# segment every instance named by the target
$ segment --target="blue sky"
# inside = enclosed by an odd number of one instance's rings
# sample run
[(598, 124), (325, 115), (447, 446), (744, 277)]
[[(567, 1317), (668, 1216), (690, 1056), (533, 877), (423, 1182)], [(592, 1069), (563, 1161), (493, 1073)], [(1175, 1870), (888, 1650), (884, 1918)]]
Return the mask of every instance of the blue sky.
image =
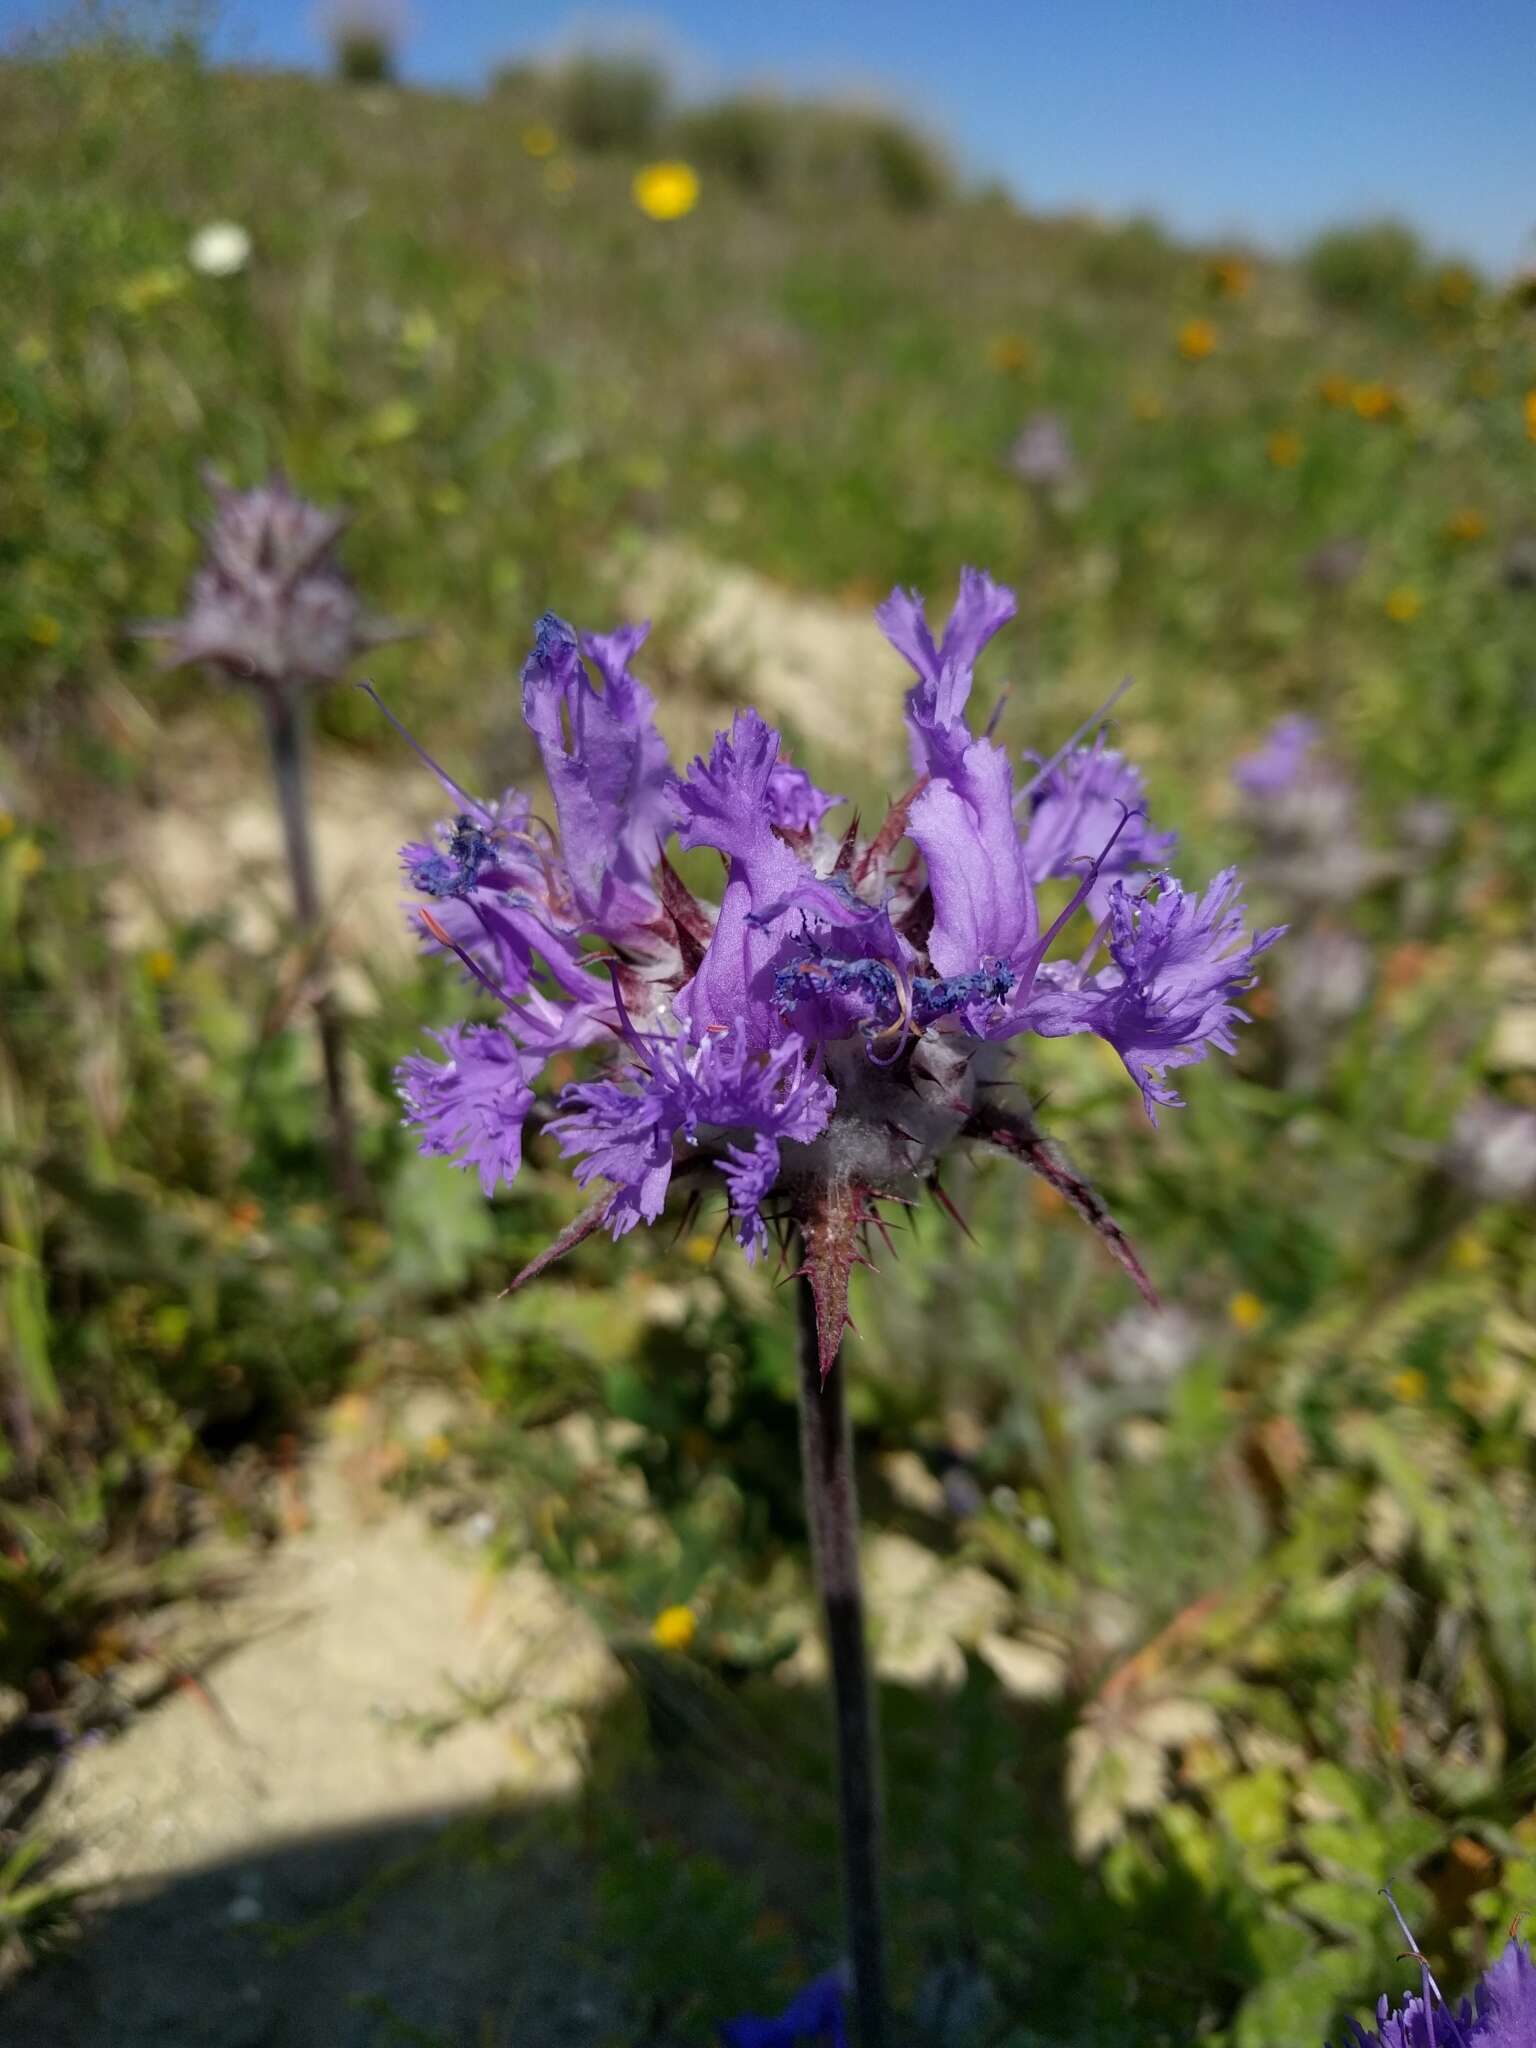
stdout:
[[(1151, 210), (1177, 229), (1205, 236), (1240, 232), (1282, 247), (1334, 220), (1391, 210), (1415, 222), (1431, 241), (1503, 270), (1536, 258), (1536, 5), (1526, 0), (888, 0), (676, 0), (624, 15), (535, 0), (406, 0), (405, 74), (421, 81), (476, 87), (496, 61), (593, 34), (645, 38), (667, 51), (697, 90), (765, 79), (800, 89), (872, 89), (916, 110), (947, 136), (969, 169), (1003, 178), (1026, 202), (1049, 209), (1083, 205), (1110, 214)], [(295, 65), (324, 61), (317, 0), (226, 0), (213, 43), (218, 56)], [(48, 15), (40, 0), (0, 0), (0, 34)]]

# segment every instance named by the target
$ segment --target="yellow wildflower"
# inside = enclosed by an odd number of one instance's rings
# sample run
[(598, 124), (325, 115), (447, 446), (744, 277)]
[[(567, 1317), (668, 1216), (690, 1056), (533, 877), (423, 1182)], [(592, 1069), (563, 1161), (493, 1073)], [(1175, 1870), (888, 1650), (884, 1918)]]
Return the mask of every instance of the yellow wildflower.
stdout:
[(1021, 375), (1033, 366), (1034, 351), (1028, 339), (1016, 332), (995, 337), (988, 345), (988, 359), (991, 367), (1000, 374)]
[(1188, 361), (1200, 361), (1209, 356), (1217, 347), (1219, 338), (1215, 326), (1205, 319), (1195, 318), (1184, 323), (1178, 331), (1177, 343), (1180, 354)]
[(1234, 1294), (1228, 1302), (1227, 1312), (1230, 1322), (1242, 1333), (1249, 1334), (1258, 1328), (1266, 1318), (1267, 1311), (1261, 1299), (1251, 1291), (1243, 1290)]
[(1240, 257), (1226, 256), (1212, 261), (1207, 270), (1207, 280), (1209, 287), (1217, 296), (1236, 299), (1243, 296), (1251, 289), (1254, 279), (1253, 265)]
[(1401, 585), (1391, 590), (1385, 601), (1385, 609), (1388, 617), (1398, 624), (1409, 624), (1416, 618), (1421, 610), (1423, 601), (1419, 592), (1411, 586)]
[(38, 647), (47, 648), (57, 645), (62, 631), (59, 621), (50, 614), (40, 613), (33, 616), (28, 623), (28, 636)]
[(22, 878), (27, 879), (39, 873), (45, 865), (45, 857), (42, 849), (35, 840), (25, 840), (19, 848), (16, 857), (17, 868)]
[(1464, 543), (1474, 542), (1484, 537), (1488, 529), (1488, 523), (1483, 513), (1475, 507), (1465, 506), (1456, 509), (1447, 520), (1444, 529), (1447, 538), (1453, 541)]
[(1370, 381), (1354, 386), (1351, 395), (1351, 404), (1358, 417), (1368, 422), (1383, 422), (1395, 417), (1401, 412), (1401, 399), (1392, 387), (1381, 381)]
[(1280, 429), (1270, 435), (1266, 445), (1268, 460), (1275, 468), (1288, 469), (1298, 466), (1303, 452), (1303, 445), (1299, 436), (1289, 429)]
[(520, 137), (521, 147), (527, 155), (536, 159), (542, 159), (553, 155), (558, 147), (558, 137), (547, 122), (536, 121), (523, 128)]
[(1388, 1387), (1394, 1396), (1405, 1403), (1416, 1404), (1424, 1402), (1429, 1390), (1428, 1377), (1418, 1368), (1404, 1368), (1393, 1374), (1388, 1381)]
[(650, 1630), (652, 1639), (661, 1649), (678, 1652), (685, 1651), (692, 1646), (697, 1630), (697, 1617), (687, 1605), (674, 1605), (664, 1609), (655, 1617)]
[(1318, 397), (1327, 405), (1342, 410), (1350, 405), (1353, 388), (1349, 379), (1338, 373), (1329, 373), (1320, 380), (1317, 389)]
[(683, 1249), (686, 1257), (695, 1265), (706, 1266), (712, 1262), (716, 1248), (716, 1238), (701, 1233), (692, 1235), (686, 1240)]
[(1536, 442), (1536, 388), (1526, 393), (1524, 401), (1524, 413), (1527, 437)]
[(158, 984), (164, 984), (174, 976), (176, 969), (176, 959), (172, 951), (164, 946), (153, 949), (145, 956), (144, 969), (150, 980)]
[(452, 1446), (448, 1437), (443, 1432), (434, 1432), (422, 1440), (421, 1449), (422, 1456), (431, 1463), (440, 1464), (448, 1460), (451, 1455)]
[(632, 192), (636, 205), (650, 218), (657, 221), (670, 221), (684, 216), (694, 209), (700, 195), (700, 182), (697, 174), (689, 164), (681, 161), (664, 161), (645, 166), (634, 175)]

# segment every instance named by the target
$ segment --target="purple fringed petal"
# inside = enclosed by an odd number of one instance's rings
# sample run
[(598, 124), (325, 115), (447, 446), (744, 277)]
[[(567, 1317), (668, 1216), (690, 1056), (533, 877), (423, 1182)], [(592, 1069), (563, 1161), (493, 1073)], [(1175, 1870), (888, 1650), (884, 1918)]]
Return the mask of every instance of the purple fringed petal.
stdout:
[(727, 1187), (730, 1209), (737, 1226), (736, 1235), (749, 1263), (754, 1263), (767, 1244), (767, 1226), (760, 1210), (779, 1177), (781, 1160), (777, 1141), (759, 1132), (748, 1147), (726, 1145), (719, 1169)]
[(934, 780), (914, 799), (908, 821), (908, 835), (924, 856), (935, 910), (928, 948), (931, 962), (941, 976), (951, 976), (974, 970), (990, 958), (1017, 965), (1029, 952), (1038, 936), (1038, 912), (1014, 813), (1011, 769), (1005, 752), (991, 741), (977, 739), (965, 748), (952, 779)]
[(1101, 736), (1092, 745), (1076, 748), (1043, 777), (1029, 795), (1024, 847), (1027, 870), (1037, 882), (1050, 878), (1078, 878), (1085, 863), (1102, 859), (1100, 878), (1087, 900), (1095, 920), (1101, 920), (1108, 909), (1108, 885), (1114, 878), (1160, 867), (1172, 852), (1178, 835), (1153, 831), (1146, 816), (1142, 774), (1117, 751), (1106, 746)]
[(447, 1158), (462, 1168), (477, 1168), (483, 1192), (489, 1196), (499, 1182), (512, 1183), (520, 1169), (522, 1127), (534, 1100), (531, 1084), (542, 1066), (542, 1056), (521, 1052), (502, 1028), (487, 1026), (454, 1027), (432, 1033), (447, 1055), (446, 1063), (424, 1054), (410, 1055), (396, 1069), (396, 1081), (404, 1104), (407, 1123), (421, 1130), (421, 1152)]
[[(646, 921), (655, 907), (650, 882), (663, 838), (673, 822), (669, 755), (653, 721), (654, 699), (628, 672), (627, 661), (645, 634), (641, 626), (579, 642), (572, 627), (546, 612), (523, 671), (524, 716), (538, 743), (557, 810), (563, 857), (577, 908), (595, 927), (623, 929)], [(581, 661), (583, 646), (603, 674), (606, 690), (599, 695)]]
[(1027, 953), (1038, 932), (1038, 915), (1014, 813), (1011, 769), (1004, 752), (989, 740), (973, 738), (965, 718), (976, 656), (1016, 609), (1013, 594), (977, 570), (967, 569), (941, 644), (935, 648), (917, 595), (897, 590), (876, 612), (883, 631), (919, 674), (906, 706), (914, 766), (933, 779), (912, 802), (906, 832), (924, 855), (935, 909), (929, 951), (933, 967), (944, 977), (975, 970), (988, 958), (1015, 963)]
[(916, 671), (919, 681), (908, 694), (906, 708), (914, 768), (920, 773), (948, 776), (956, 769), (972, 737), (964, 719), (976, 660), (983, 647), (1016, 613), (1014, 593), (974, 568), (963, 569), (958, 595), (941, 643), (936, 649), (927, 624), (922, 600), (916, 593), (897, 589), (876, 611), (876, 619), (887, 638)]
[[(582, 1187), (599, 1177), (611, 1181), (616, 1190), (606, 1219), (615, 1237), (660, 1214), (670, 1181), (676, 1140), (696, 1144), (704, 1136), (737, 1132), (808, 1143), (825, 1127), (837, 1099), (831, 1084), (808, 1064), (805, 1047), (789, 1039), (765, 1057), (751, 1049), (746, 1028), (739, 1021), (734, 1031), (693, 1046), (676, 1038), (643, 1041), (647, 1065), (626, 1067), (618, 1080), (573, 1085), (561, 1096), (561, 1115), (549, 1126), (567, 1157), (582, 1155), (574, 1172)], [(745, 1245), (761, 1232), (756, 1210), (773, 1181), (760, 1179), (766, 1157), (757, 1159), (755, 1179), (737, 1147), (728, 1148), (725, 1172)], [(777, 1142), (773, 1145), (773, 1172), (777, 1172)]]
[(780, 945), (782, 920), (807, 896), (823, 892), (808, 867), (773, 829), (767, 794), (778, 758), (779, 736), (754, 710), (736, 715), (729, 735), (718, 733), (708, 759), (696, 758), (675, 793), (683, 816), (678, 837), (685, 850), (707, 845), (728, 856), (728, 874), (713, 935), (695, 978), (678, 996), (675, 1007), (696, 1038), (746, 1019), (758, 1046), (768, 1045), (777, 1034), (777, 1018), (772, 1006), (774, 961)]
[[(644, 1085), (637, 1089), (604, 1080), (567, 1087), (560, 1099), (563, 1113), (548, 1126), (566, 1158), (576, 1158), (575, 1179), (582, 1188), (599, 1178), (610, 1181), (615, 1191), (604, 1219), (616, 1240), (642, 1221), (655, 1222), (665, 1203), (673, 1165), (674, 1106), (664, 1091)], [(648, 1079), (636, 1070), (626, 1070), (625, 1079)]]
[(1528, 1945), (1512, 1939), (1466, 1999), (1452, 2012), (1430, 1993), (1411, 1996), (1394, 2010), (1385, 1995), (1378, 2001), (1376, 2030), (1372, 2033), (1352, 2020), (1345, 2048), (1453, 2048), (1530, 2048), (1536, 2041), (1536, 1966)]
[(772, 823), (782, 831), (797, 834), (814, 834), (826, 812), (847, 799), (839, 795), (825, 793), (816, 787), (805, 772), (780, 758), (770, 773), (767, 789), (767, 799)]
[[(1074, 989), (1064, 981), (1050, 994), (1037, 990), (1029, 1006), (1029, 1024), (1045, 1035), (1060, 1035), (1060, 1030), (1091, 1030), (1114, 1046), (1142, 1091), (1147, 1111), (1155, 1124), (1157, 1104), (1179, 1106), (1182, 1099), (1163, 1079), (1168, 1070), (1202, 1061), (1210, 1050), (1235, 1051), (1232, 1025), (1244, 1018), (1234, 999), (1252, 985), (1255, 961), (1286, 929), (1274, 926), (1253, 940), (1245, 933), (1237, 872), (1230, 868), (1216, 877), (1203, 897), (1188, 894), (1175, 880), (1166, 880), (1157, 896), (1135, 896), (1118, 880), (1110, 889), (1107, 942), (1112, 964)], [(1060, 1029), (1049, 1022), (1053, 995)]]
[(1536, 1962), (1527, 1943), (1512, 1939), (1475, 1988), (1472, 2000), (1477, 2017), (1473, 2037), (1477, 2048), (1527, 2048), (1527, 2044), (1536, 2043)]

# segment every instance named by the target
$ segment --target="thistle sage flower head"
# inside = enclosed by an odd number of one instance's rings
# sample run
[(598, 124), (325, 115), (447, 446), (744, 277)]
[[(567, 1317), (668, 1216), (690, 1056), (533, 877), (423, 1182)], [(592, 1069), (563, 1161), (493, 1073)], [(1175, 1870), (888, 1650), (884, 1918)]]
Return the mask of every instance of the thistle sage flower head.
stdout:
[[(876, 616), (915, 674), (905, 707), (915, 778), (874, 834), (826, 826), (835, 799), (784, 760), (779, 735), (749, 708), (680, 772), (655, 728), (653, 698), (630, 670), (646, 629), (583, 636), (551, 613), (541, 619), (522, 675), (523, 705), (554, 799), (550, 824), (516, 791), (490, 803), (471, 796), (424, 755), (454, 804), (434, 840), (402, 851), (419, 930), (500, 1007), (496, 1023), (452, 1026), (399, 1070), (400, 1091), (423, 1148), (478, 1170), (486, 1190), (514, 1178), (540, 1072), (553, 1056), (604, 1046), (612, 1057), (597, 1076), (565, 1085), (547, 1128), (595, 1201), (516, 1284), (601, 1226), (616, 1237), (659, 1216), (674, 1181), (717, 1182), (745, 1256), (756, 1259), (774, 1227), (797, 1227), (816, 1296), (823, 1369), (830, 1367), (845, 1325), (849, 1273), (886, 1202), (909, 1202), (962, 1138), (1005, 1149), (1055, 1184), (1150, 1295), (1135, 1256), (1093, 1192), (1040, 1135), (1027, 1108), (999, 1094), (1008, 1047), (1029, 1035), (1098, 1034), (1118, 1051), (1150, 1111), (1179, 1101), (1168, 1074), (1233, 1046), (1240, 998), (1277, 931), (1247, 933), (1234, 872), (1191, 894), (1161, 866), (1172, 840), (1147, 827), (1137, 773), (1099, 742), (1067, 749), (1017, 794), (1008, 753), (967, 721), (976, 657), (1015, 611), (1012, 593), (967, 569), (950, 621), (936, 641), (918, 597), (897, 589)], [(684, 885), (666, 849), (673, 838), (684, 852), (711, 851), (722, 865), (717, 903)], [(1085, 949), (1061, 957), (1057, 942), (1080, 909), (1097, 924)]]
[(192, 579), (183, 617), (143, 628), (144, 635), (171, 643), (170, 667), (206, 663), (272, 694), (335, 681), (362, 650), (398, 635), (395, 627), (365, 615), (353, 585), (337, 560), (336, 547), (347, 520), (299, 497), (277, 474), (262, 486), (240, 492), (210, 468), (206, 475), (215, 513), (206, 530), (204, 556)]

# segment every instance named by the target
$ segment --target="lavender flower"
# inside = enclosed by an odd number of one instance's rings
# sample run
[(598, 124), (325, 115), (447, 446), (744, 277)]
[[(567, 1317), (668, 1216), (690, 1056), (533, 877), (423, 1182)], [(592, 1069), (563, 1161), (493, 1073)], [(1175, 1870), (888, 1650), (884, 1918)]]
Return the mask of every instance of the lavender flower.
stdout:
[(1319, 727), (1309, 718), (1291, 715), (1276, 722), (1260, 749), (1236, 762), (1232, 777), (1244, 799), (1243, 810), (1260, 846), (1255, 876), (1283, 896), (1312, 907), (1350, 902), (1394, 872), (1397, 863), (1370, 850), (1362, 842), (1356, 789), (1341, 769), (1322, 752)]
[(1078, 466), (1068, 428), (1059, 414), (1044, 410), (1031, 416), (1013, 443), (1008, 460), (1013, 473), (1033, 489), (1047, 494), (1063, 490), (1077, 482)]
[(1306, 557), (1302, 570), (1305, 580), (1318, 591), (1333, 591), (1345, 589), (1354, 582), (1365, 566), (1369, 551), (1364, 539), (1351, 535), (1340, 535), (1325, 541)]
[(1259, 750), (1234, 764), (1233, 779), (1248, 796), (1264, 800), (1280, 800), (1291, 794), (1305, 779), (1309, 761), (1321, 735), (1315, 721), (1302, 716), (1291, 716), (1277, 720)]
[[(824, 1370), (842, 1337), (850, 1266), (881, 1205), (932, 1182), (942, 1153), (964, 1136), (1008, 1150), (1065, 1192), (1145, 1290), (1136, 1259), (1092, 1192), (1041, 1138), (1027, 1112), (997, 1098), (1004, 1044), (1028, 1036), (1096, 1032), (1119, 1051), (1151, 1111), (1178, 1100), (1165, 1075), (1232, 1046), (1239, 999), (1277, 931), (1248, 936), (1232, 872), (1195, 897), (1161, 869), (1172, 839), (1147, 825), (1137, 772), (1099, 743), (1076, 749), (1016, 797), (1008, 754), (966, 721), (976, 657), (1014, 610), (1012, 594), (971, 569), (937, 644), (917, 596), (896, 590), (876, 617), (916, 673), (906, 712), (917, 779), (872, 838), (826, 833), (822, 818), (837, 802), (782, 759), (778, 734), (749, 709), (680, 775), (669, 763), (649, 694), (629, 672), (644, 629), (587, 637), (546, 614), (523, 672), (525, 716), (539, 744), (554, 801), (554, 829), (515, 791), (492, 804), (472, 797), (424, 755), (455, 807), (433, 840), (403, 850), (420, 930), (501, 1007), (499, 1023), (441, 1034), (443, 1058), (417, 1054), (400, 1069), (401, 1096), (425, 1148), (477, 1169), (486, 1188), (515, 1178), (537, 1078), (550, 1057), (606, 1042), (619, 1057), (601, 1076), (565, 1087), (549, 1130), (597, 1199), (520, 1281), (601, 1226), (617, 1236), (658, 1217), (674, 1180), (718, 1176), (741, 1247), (756, 1258), (773, 1226), (793, 1222), (806, 1242)], [(720, 902), (707, 906), (685, 887), (664, 851), (673, 832), (683, 850), (711, 848), (725, 863)], [(1099, 924), (1080, 957), (1052, 958), (1056, 940), (1085, 903)], [(1073, 882), (1064, 908), (1046, 925), (1035, 886), (1058, 876)]]
[(828, 1972), (805, 1987), (776, 2018), (745, 2017), (724, 2023), (718, 2031), (722, 2048), (848, 2048), (844, 1984), (839, 1972)]
[(1536, 1196), (1536, 1112), (1481, 1095), (1468, 1102), (1456, 1119), (1446, 1157), (1453, 1179), (1478, 1201), (1521, 1202)]
[(184, 617), (144, 628), (145, 635), (172, 643), (171, 666), (206, 663), (272, 691), (335, 680), (360, 651), (397, 635), (397, 628), (365, 616), (351, 583), (336, 559), (335, 546), (347, 522), (295, 495), (279, 475), (255, 490), (236, 491), (210, 468), (207, 477), (216, 512), (206, 536), (206, 557), (192, 579)]
[(1142, 772), (1105, 744), (1102, 735), (1091, 744), (1075, 748), (1060, 760), (1042, 767), (1017, 801), (1026, 811), (1025, 861), (1035, 880), (1079, 878), (1088, 864), (1097, 866), (1097, 878), (1087, 900), (1096, 920), (1107, 914), (1109, 885), (1115, 878), (1160, 868), (1177, 843), (1177, 834), (1154, 832), (1147, 819)]

